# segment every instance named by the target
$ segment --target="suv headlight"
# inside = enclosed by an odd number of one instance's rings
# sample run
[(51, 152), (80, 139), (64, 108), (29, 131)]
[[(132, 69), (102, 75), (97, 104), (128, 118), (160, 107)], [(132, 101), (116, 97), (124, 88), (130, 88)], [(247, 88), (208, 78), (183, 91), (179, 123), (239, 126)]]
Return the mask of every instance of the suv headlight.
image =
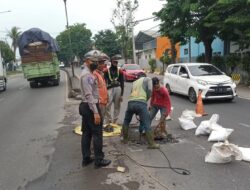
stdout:
[(197, 83), (202, 85), (205, 86), (209, 83), (203, 80), (199, 80), (198, 78)]

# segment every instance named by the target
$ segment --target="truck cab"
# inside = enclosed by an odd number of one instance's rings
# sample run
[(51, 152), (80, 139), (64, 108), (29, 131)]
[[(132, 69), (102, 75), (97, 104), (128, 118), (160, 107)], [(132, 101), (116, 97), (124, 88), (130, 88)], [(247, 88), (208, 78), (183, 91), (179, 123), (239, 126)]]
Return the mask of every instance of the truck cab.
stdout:
[(0, 54), (0, 91), (5, 91), (7, 87), (7, 79), (6, 68), (3, 63), (1, 55), (1, 51)]

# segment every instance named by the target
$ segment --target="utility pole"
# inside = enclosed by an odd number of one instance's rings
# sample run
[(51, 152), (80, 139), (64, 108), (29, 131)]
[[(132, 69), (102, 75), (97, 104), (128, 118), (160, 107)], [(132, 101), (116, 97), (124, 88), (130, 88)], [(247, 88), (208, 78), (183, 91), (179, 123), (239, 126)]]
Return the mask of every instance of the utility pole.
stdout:
[(133, 63), (136, 64), (136, 53), (135, 50), (136, 52), (135, 43), (134, 32), (133, 25), (132, 28), (132, 38), (133, 52)]
[(8, 11), (0, 11), (0, 13), (7, 13), (12, 11), (10, 10), (6, 10)]
[(134, 26), (140, 23), (141, 22), (146, 21), (157, 17), (152, 17), (139, 20), (133, 21), (132, 16), (132, 11), (130, 7), (130, 20), (129, 24), (130, 23), (132, 27), (131, 26), (132, 39), (133, 55), (133, 62), (136, 63), (136, 50), (135, 45), (134, 30)]
[(193, 62), (192, 61), (191, 57), (192, 59), (191, 52), (191, 35), (189, 38), (189, 44), (188, 42), (189, 49), (188, 47), (189, 58), (189, 62)]
[(135, 65), (136, 61), (136, 57), (135, 46), (134, 31), (134, 28), (135, 22), (133, 22), (132, 9), (131, 5), (130, 7), (130, 14), (129, 15), (130, 19), (129, 23), (131, 24), (131, 28), (132, 42), (133, 56), (133, 62)]
[(66, 26), (68, 34), (69, 41), (70, 51), (70, 62), (72, 70), (72, 76), (74, 77), (75, 75), (74, 70), (74, 66), (72, 60), (72, 48), (71, 37), (69, 27), (68, 18), (67, 7), (67, 3), (66, 5), (67, 1), (68, 0), (63, 0), (64, 2), (65, 8), (66, 22)]

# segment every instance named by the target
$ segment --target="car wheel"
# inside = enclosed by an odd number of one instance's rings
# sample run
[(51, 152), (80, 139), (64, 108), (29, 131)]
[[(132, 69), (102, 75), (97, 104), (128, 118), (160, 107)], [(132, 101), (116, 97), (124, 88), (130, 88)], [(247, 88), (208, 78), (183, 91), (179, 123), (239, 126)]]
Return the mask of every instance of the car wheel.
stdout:
[(190, 88), (188, 94), (189, 99), (192, 103), (196, 103), (197, 99), (197, 96), (195, 90), (192, 88)]
[(168, 84), (166, 84), (166, 87), (170, 95), (174, 94), (173, 93), (171, 90), (170, 85)]
[(7, 86), (5, 79), (3, 83), (3, 87), (2, 91), (5, 91), (7, 87)]

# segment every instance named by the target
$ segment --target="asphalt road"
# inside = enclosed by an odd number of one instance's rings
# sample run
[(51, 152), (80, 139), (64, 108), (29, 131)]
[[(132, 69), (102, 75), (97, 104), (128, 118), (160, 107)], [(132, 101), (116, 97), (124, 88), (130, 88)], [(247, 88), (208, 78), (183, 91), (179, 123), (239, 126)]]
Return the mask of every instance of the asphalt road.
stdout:
[[(181, 129), (178, 122), (178, 118), (184, 109), (195, 110), (195, 104), (190, 103), (187, 97), (176, 95), (171, 96), (174, 109), (172, 116), (173, 120), (167, 122), (168, 126), (168, 131), (174, 136), (179, 138), (181, 142), (174, 144), (169, 143), (161, 145), (161, 149), (166, 154), (173, 166), (188, 169), (192, 175), (180, 175), (168, 169), (158, 169), (144, 168), (140, 167), (130, 160), (126, 158), (121, 160), (114, 158), (115, 163), (112, 167), (117, 166), (117, 163), (126, 167), (127, 173), (124, 175), (113, 172), (106, 174), (106, 179), (101, 178), (97, 181), (94, 181), (85, 179), (82, 186), (78, 183), (79, 187), (86, 187), (88, 189), (160, 189), (193, 190), (244, 190), (249, 189), (250, 183), (249, 179), (250, 167), (250, 162), (234, 161), (228, 164), (213, 164), (205, 163), (205, 157), (214, 143), (207, 141), (208, 137), (202, 136), (196, 137), (194, 134), (195, 130), (185, 131)], [(235, 130), (230, 137), (228, 142), (244, 147), (250, 147), (249, 135), (250, 131), (250, 101), (245, 99), (235, 98), (234, 102), (218, 101), (214, 101), (204, 102), (204, 107), (209, 116), (194, 119), (197, 126), (201, 121), (209, 119), (215, 113), (220, 115), (219, 124), (226, 128), (231, 128)], [(108, 139), (109, 145), (106, 152), (110, 149), (118, 150), (129, 155), (138, 162), (145, 164), (161, 166), (168, 166), (167, 161), (159, 151), (155, 150), (148, 150), (143, 146), (125, 146), (119, 143), (119, 138)], [(122, 123), (127, 104), (127, 98), (131, 88), (131, 83), (126, 83), (125, 95), (121, 110), (119, 122)], [(91, 179), (97, 174), (91, 170), (78, 171), (84, 175), (90, 174), (89, 179)]]
[(0, 175), (0, 190), (11, 190), (22, 189), (28, 182), (33, 180), (44, 174), (48, 169), (51, 158), (54, 151), (53, 144), (57, 136), (57, 129), (61, 126), (60, 122), (63, 118), (64, 114), (65, 90), (65, 76), (63, 72), (61, 73), (62, 79), (60, 85), (56, 87), (43, 87), (34, 89), (30, 89), (29, 84), (21, 75), (14, 76), (9, 78), (7, 90), (4, 92), (0, 92)]
[[(120, 137), (104, 138), (105, 145), (104, 150), (106, 157), (112, 159), (112, 164), (107, 168), (95, 170), (92, 165), (85, 168), (80, 167), (81, 160), (80, 137), (72, 132), (73, 128), (81, 123), (78, 111), (78, 104), (66, 104), (63, 118), (63, 109), (64, 88), (62, 84), (58, 87), (35, 89), (29, 89), (28, 84), (18, 78), (9, 88), (7, 92), (0, 95), (0, 117), (1, 125), (0, 144), (1, 182), (0, 189), (6, 190), (10, 189), (41, 190), (91, 189), (96, 190), (141, 190), (155, 189), (196, 190), (248, 190), (250, 185), (249, 179), (250, 163), (234, 161), (232, 163), (219, 165), (204, 163), (205, 156), (210, 149), (213, 143), (207, 141), (207, 136), (195, 137), (194, 130), (186, 131), (181, 130), (177, 120), (183, 110), (187, 109), (194, 110), (195, 104), (190, 103), (186, 97), (176, 95), (171, 96), (174, 109), (172, 116), (173, 120), (167, 122), (168, 126), (168, 132), (179, 138), (180, 142), (175, 144), (167, 143), (161, 145), (161, 149), (167, 156), (173, 167), (185, 168), (190, 171), (192, 175), (179, 175), (169, 169), (162, 169), (144, 168), (136, 164), (125, 156), (119, 156), (112, 151), (125, 153), (141, 164), (163, 166), (168, 166), (167, 159), (157, 150), (148, 150), (145, 145), (138, 145), (132, 144), (126, 145), (120, 144)], [(250, 147), (249, 135), (250, 125), (249, 109), (250, 101), (237, 98), (232, 103), (217, 101), (205, 102), (204, 107), (209, 116), (194, 119), (197, 126), (203, 120), (209, 119), (213, 113), (219, 114), (220, 118), (218, 123), (224, 127), (236, 130), (230, 136), (229, 141), (240, 146)], [(126, 82), (124, 100), (122, 104), (119, 122), (122, 123), (127, 104), (127, 100), (132, 84)], [(11, 107), (4, 103), (4, 108), (10, 112), (3, 112), (1, 98), (7, 101), (14, 102), (17, 107)], [(120, 173), (115, 170), (118, 165), (126, 168), (126, 173)], [(12, 112), (17, 115), (18, 120), (7, 116)], [(31, 102), (28, 107), (23, 108), (24, 103)], [(46, 104), (47, 98), (51, 98), (50, 102)], [(54, 130), (58, 128), (58, 136)], [(34, 120), (27, 116), (33, 115)], [(48, 119), (46, 123), (43, 118)]]

